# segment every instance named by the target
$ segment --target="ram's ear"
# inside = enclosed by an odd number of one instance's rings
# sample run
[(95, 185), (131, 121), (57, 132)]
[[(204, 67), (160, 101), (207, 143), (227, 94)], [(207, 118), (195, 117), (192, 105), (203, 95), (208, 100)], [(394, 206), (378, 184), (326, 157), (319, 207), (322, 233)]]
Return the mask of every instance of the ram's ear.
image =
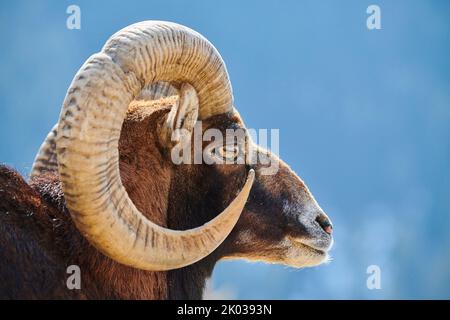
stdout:
[(199, 108), (199, 104), (196, 90), (189, 84), (183, 83), (179, 91), (179, 98), (167, 116), (165, 123), (159, 128), (160, 141), (163, 146), (167, 148), (170, 148), (179, 143), (185, 141), (190, 141), (196, 123), (198, 118)]

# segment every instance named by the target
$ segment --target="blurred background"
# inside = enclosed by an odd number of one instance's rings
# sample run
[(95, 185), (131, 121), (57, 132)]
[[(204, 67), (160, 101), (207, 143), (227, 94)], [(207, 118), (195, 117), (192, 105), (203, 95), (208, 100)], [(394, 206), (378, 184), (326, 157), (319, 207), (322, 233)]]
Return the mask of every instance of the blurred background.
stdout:
[[(250, 299), (363, 299), (450, 298), (450, 2), (442, 0), (347, 1), (196, 1), (87, 1), (0, 1), (0, 161), (11, 165), (27, 176), (38, 147), (58, 117), (61, 104), (73, 76), (87, 57), (99, 50), (110, 35), (131, 23), (150, 19), (174, 21), (189, 26), (204, 35), (216, 46), (226, 62), (233, 86), (236, 105), (250, 128), (280, 128), (280, 155), (302, 177), (334, 223), (335, 243), (330, 264), (309, 269), (297, 270), (281, 266), (235, 261), (219, 263), (210, 282), (207, 297)], [(70, 30), (66, 28), (67, 8), (72, 3), (81, 8), (81, 30)], [(381, 8), (381, 30), (368, 30), (366, 8), (374, 3)], [(367, 267), (375, 264), (381, 269), (381, 290), (369, 290), (366, 285)]]

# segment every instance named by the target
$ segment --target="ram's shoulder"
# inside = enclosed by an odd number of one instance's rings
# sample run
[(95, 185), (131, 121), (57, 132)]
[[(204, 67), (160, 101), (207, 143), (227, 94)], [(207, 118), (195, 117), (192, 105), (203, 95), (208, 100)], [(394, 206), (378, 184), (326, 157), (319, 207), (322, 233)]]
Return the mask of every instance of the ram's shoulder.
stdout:
[(4, 165), (0, 165), (0, 220), (18, 217), (25, 218), (34, 215), (42, 205), (42, 199), (39, 193), (32, 188), (17, 171)]
[[(4, 285), (0, 286), (0, 299), (11, 298), (29, 299), (50, 297), (54, 290), (64, 287), (60, 279), (64, 273), (63, 264), (59, 263), (60, 257), (60, 250), (58, 250), (58, 234), (61, 223), (58, 218), (59, 211), (32, 183), (28, 183), (18, 172), (4, 165), (0, 165), (0, 261), (5, 262), (0, 264), (0, 282)], [(44, 183), (41, 187), (50, 186)], [(39, 281), (35, 281), (38, 274)]]
[(21, 174), (9, 167), (4, 165), (0, 165), (0, 223), (4, 223), (8, 222), (12, 223), (17, 227), (31, 228), (33, 229), (40, 228), (50, 232), (54, 227), (55, 221), (66, 222), (70, 216), (67, 211), (63, 194), (57, 174), (52, 172), (42, 174), (34, 178), (29, 182), (25, 181)]

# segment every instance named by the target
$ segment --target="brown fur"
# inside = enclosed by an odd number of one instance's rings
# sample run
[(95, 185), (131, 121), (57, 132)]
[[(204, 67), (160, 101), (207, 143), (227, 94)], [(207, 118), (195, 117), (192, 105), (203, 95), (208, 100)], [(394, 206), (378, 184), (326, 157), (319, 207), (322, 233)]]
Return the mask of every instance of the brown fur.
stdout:
[[(312, 197), (304, 184), (283, 162), (275, 178), (260, 176), (256, 165), (257, 179), (254, 185), (245, 210), (235, 229), (221, 246), (208, 257), (190, 266), (167, 272), (148, 272), (121, 265), (102, 254), (87, 242), (75, 227), (65, 206), (64, 199), (57, 173), (44, 173), (27, 184), (16, 171), (0, 165), (0, 272), (0, 298), (39, 299), (43, 298), (78, 299), (201, 299), (206, 279), (210, 276), (216, 262), (225, 257), (241, 257), (281, 263), (286, 250), (278, 244), (286, 234), (302, 235), (304, 231), (295, 219), (286, 216), (283, 207), (284, 201), (306, 200)], [(244, 183), (250, 165), (173, 165), (168, 156), (169, 152), (158, 143), (157, 129), (174, 103), (173, 97), (155, 104), (141, 101), (131, 104), (124, 124), (119, 145), (121, 179), (131, 199), (142, 213), (152, 221), (162, 226), (182, 230), (196, 227), (214, 218), (232, 201)], [(204, 124), (204, 128), (213, 127), (223, 130), (233, 127), (244, 127), (239, 115), (230, 113), (209, 118)], [(66, 286), (66, 268), (70, 265), (80, 265), (82, 280), (82, 290), (68, 290)], [(250, 241), (242, 236), (250, 233)]]

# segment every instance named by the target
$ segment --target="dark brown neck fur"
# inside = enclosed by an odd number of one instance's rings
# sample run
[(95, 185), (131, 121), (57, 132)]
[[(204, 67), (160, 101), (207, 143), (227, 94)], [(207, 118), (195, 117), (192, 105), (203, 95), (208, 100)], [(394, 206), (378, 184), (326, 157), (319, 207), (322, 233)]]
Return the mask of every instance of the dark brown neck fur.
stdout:
[[(0, 289), (0, 298), (49, 299), (201, 299), (207, 278), (211, 276), (214, 266), (227, 250), (225, 243), (203, 260), (184, 268), (166, 272), (149, 272), (122, 265), (105, 256), (84, 239), (76, 228), (65, 205), (63, 194), (57, 172), (43, 173), (28, 184), (17, 172), (0, 165), (0, 198), (5, 200), (0, 206), (0, 251), (0, 258), (12, 260), (4, 268), (0, 268), (0, 280), (6, 283)], [(167, 150), (163, 150), (158, 143), (155, 129), (169, 111), (169, 104), (141, 106), (133, 108), (132, 104), (124, 124), (119, 145), (121, 178), (130, 198), (141, 212), (150, 220), (162, 226), (180, 230), (197, 227), (212, 219), (226, 207), (235, 196), (236, 188), (242, 185), (246, 175), (225, 179), (215, 169), (192, 165), (174, 166), (167, 158)], [(79, 265), (81, 272), (81, 290), (68, 290), (66, 284), (68, 276), (66, 270), (69, 265)], [(26, 257), (1, 248), (16, 248), (27, 251)], [(36, 274), (40, 276), (41, 281), (36, 282)], [(32, 238), (38, 234), (40, 239)], [(224, 191), (227, 187), (232, 189)]]
[[(64, 261), (65, 267), (72, 265), (80, 266), (82, 278), (82, 289), (70, 292), (70, 296), (74, 298), (152, 299), (201, 299), (206, 280), (211, 274), (214, 266), (220, 255), (216, 253), (191, 266), (168, 272), (152, 272), (144, 271), (122, 265), (106, 257), (89, 244), (76, 229), (65, 206), (59, 181), (57, 175), (49, 173), (32, 182), (32, 187), (36, 189), (50, 206), (55, 208), (51, 216), (43, 217), (57, 222), (58, 227), (50, 237), (54, 237), (54, 242), (59, 244), (58, 256)], [(196, 213), (196, 220), (191, 212), (186, 212), (186, 208), (174, 198), (169, 200), (170, 189), (178, 188), (179, 182), (186, 187), (191, 187), (181, 181), (181, 176), (171, 177), (171, 164), (165, 161), (163, 151), (158, 147), (154, 129), (157, 121), (161, 121), (168, 108), (163, 107), (156, 111), (152, 108), (131, 110), (124, 123), (119, 147), (120, 151), (120, 165), (122, 181), (130, 197), (139, 210), (148, 218), (159, 225), (176, 229), (185, 229), (198, 226), (210, 219), (212, 211)], [(64, 268), (58, 272), (67, 278)], [(192, 203), (194, 208), (201, 203)], [(206, 204), (203, 209), (212, 204)]]

